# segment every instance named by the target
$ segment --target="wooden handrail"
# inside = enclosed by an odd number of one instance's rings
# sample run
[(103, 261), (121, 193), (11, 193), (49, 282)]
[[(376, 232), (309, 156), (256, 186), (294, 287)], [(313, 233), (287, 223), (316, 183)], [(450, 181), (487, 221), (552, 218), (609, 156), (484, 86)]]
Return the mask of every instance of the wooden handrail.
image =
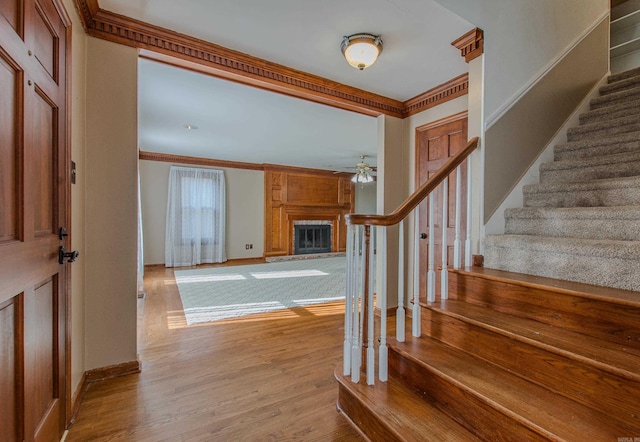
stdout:
[(479, 146), (479, 138), (475, 137), (470, 140), (465, 148), (457, 154), (449, 159), (437, 172), (424, 183), (403, 203), (393, 212), (387, 215), (353, 214), (348, 214), (345, 216), (346, 224), (351, 225), (366, 225), (389, 226), (397, 224), (401, 221), (425, 198), (469, 156)]

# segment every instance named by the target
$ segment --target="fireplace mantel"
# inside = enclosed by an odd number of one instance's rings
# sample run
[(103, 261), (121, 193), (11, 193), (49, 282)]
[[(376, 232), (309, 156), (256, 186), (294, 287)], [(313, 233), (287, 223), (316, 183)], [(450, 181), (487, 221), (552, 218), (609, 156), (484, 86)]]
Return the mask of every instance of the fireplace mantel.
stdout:
[(265, 256), (278, 256), (294, 254), (293, 234), (295, 221), (326, 221), (332, 224), (332, 252), (341, 252), (346, 250), (346, 227), (344, 218), (346, 214), (351, 213), (354, 206), (354, 187), (349, 175), (320, 171), (296, 171), (265, 168)]

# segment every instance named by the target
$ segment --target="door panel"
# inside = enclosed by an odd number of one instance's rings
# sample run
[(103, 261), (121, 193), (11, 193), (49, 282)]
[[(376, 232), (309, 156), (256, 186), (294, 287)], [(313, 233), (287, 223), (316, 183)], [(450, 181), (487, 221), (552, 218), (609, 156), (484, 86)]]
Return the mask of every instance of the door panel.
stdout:
[(0, 403), (0, 432), (3, 436), (3, 440), (12, 441), (21, 440), (19, 410), (21, 401), (19, 387), (22, 382), (19, 363), (20, 357), (20, 334), (18, 328), (19, 309), (14, 301), (21, 300), (21, 295), (10, 301), (0, 305), (0, 368), (2, 375), (0, 379), (0, 395), (3, 399)]
[(55, 184), (56, 168), (55, 153), (56, 147), (54, 143), (56, 139), (54, 135), (56, 131), (57, 111), (52, 108), (52, 104), (42, 95), (41, 91), (33, 90), (33, 102), (32, 123), (37, 130), (32, 138), (33, 160), (30, 165), (32, 169), (29, 176), (33, 177), (31, 184), (38, 196), (37, 203), (34, 207), (34, 236), (41, 236), (47, 234), (54, 234), (56, 219), (55, 203), (57, 195), (57, 188)]
[(69, 244), (69, 238), (62, 241), (58, 238), (59, 227), (68, 227), (69, 161), (66, 140), (66, 58), (67, 18), (58, 15), (59, 0), (32, 0), (16, 1), (0, 0), (0, 63), (0, 239), (0, 356), (0, 411), (3, 417), (0, 424), (0, 439), (34, 441), (59, 441), (67, 423), (67, 300), (67, 264), (58, 264), (58, 247)]
[[(416, 147), (417, 157), (416, 162), (418, 169), (418, 186), (422, 184), (435, 173), (453, 156), (466, 146), (467, 136), (467, 120), (465, 114), (463, 118), (450, 120), (439, 125), (431, 125), (416, 129)], [(447, 237), (447, 264), (451, 266), (454, 256), (454, 245), (456, 225), (456, 186), (457, 172), (453, 171), (448, 180), (446, 233)], [(436, 271), (436, 287), (440, 287), (439, 272), (442, 268), (442, 250), (443, 198), (442, 185), (433, 192), (434, 208), (434, 238), (435, 250), (434, 267)], [(428, 240), (420, 241), (420, 296), (426, 296), (426, 285), (428, 266)], [(461, 240), (463, 240), (466, 227), (466, 161), (460, 169), (463, 186), (461, 190)], [(429, 233), (429, 226), (428, 205), (426, 199), (420, 206), (420, 232)]]
[(20, 17), (20, 13), (21, 9), (20, 4), (22, 3), (18, 0), (0, 0), (0, 14), (4, 17), (15, 32), (21, 34), (19, 27), (21, 22)]
[(0, 53), (0, 88), (3, 97), (0, 101), (0, 159), (0, 203), (3, 210), (0, 211), (0, 243), (14, 240), (18, 238), (18, 178), (17, 174), (18, 166), (18, 159), (16, 130), (20, 120), (19, 95), (20, 75), (16, 68)]

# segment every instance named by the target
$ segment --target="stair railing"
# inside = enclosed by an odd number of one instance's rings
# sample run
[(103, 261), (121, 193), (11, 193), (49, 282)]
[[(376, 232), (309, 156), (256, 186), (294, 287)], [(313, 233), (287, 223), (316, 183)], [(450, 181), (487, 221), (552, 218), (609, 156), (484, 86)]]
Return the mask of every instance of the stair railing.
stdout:
[[(352, 214), (346, 215), (347, 233), (347, 264), (343, 374), (350, 377), (353, 382), (360, 382), (361, 372), (366, 373), (366, 383), (373, 386), (375, 379), (375, 344), (374, 285), (377, 278), (380, 291), (375, 298), (379, 312), (378, 377), (380, 381), (387, 381), (388, 374), (387, 321), (387, 227), (399, 224), (398, 267), (398, 298), (396, 314), (396, 338), (400, 343), (405, 341), (405, 290), (404, 239), (405, 221), (410, 215), (414, 217), (414, 274), (411, 312), (413, 336), (420, 337), (419, 276), (419, 203), (428, 198), (429, 227), (428, 244), (427, 301), (434, 302), (436, 298), (436, 285), (434, 229), (435, 203), (433, 192), (442, 185), (442, 226), (448, 226), (448, 177), (456, 170), (456, 197), (455, 208), (456, 226), (454, 244), (453, 268), (462, 267), (461, 212), (462, 164), (479, 145), (479, 139), (475, 137), (469, 141), (466, 147), (450, 159), (390, 215), (374, 215)], [(471, 224), (472, 216), (471, 161), (467, 165), (467, 198), (465, 248), (465, 266), (471, 266)], [(447, 227), (442, 229), (442, 266), (440, 276), (440, 299), (448, 299)], [(380, 228), (380, 242), (377, 246), (377, 256), (380, 261), (380, 272), (376, 274), (376, 256), (371, 242)]]

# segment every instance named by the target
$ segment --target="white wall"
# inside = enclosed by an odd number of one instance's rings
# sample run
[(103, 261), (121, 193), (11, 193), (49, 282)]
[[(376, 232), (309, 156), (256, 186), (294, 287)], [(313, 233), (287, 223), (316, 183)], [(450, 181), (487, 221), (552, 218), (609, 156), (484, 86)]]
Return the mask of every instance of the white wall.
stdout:
[(85, 371), (85, 276), (86, 259), (85, 236), (85, 197), (86, 175), (85, 143), (86, 79), (86, 52), (87, 38), (75, 8), (73, 0), (64, 0), (64, 5), (72, 21), (72, 69), (71, 74), (72, 80), (71, 87), (71, 159), (76, 163), (77, 173), (76, 183), (71, 188), (71, 244), (72, 250), (79, 250), (79, 259), (70, 267), (72, 283), (71, 296), (71, 354), (72, 364), (71, 368), (72, 394), (76, 391)]
[[(228, 259), (263, 257), (264, 253), (264, 172), (260, 171), (228, 168), (214, 168), (224, 171), (226, 188), (226, 250)], [(170, 163), (144, 160), (139, 163), (141, 186), (145, 265), (156, 264), (164, 264), (165, 250), (165, 233), (168, 181)], [(254, 244), (252, 249), (245, 249), (245, 244)]]
[(378, 181), (376, 180), (375, 182), (363, 184), (355, 184), (355, 208), (354, 212), (360, 214), (375, 214), (377, 209), (377, 187)]
[(507, 1), (489, 0), (436, 0), (436, 1), (484, 31), (485, 70), (485, 113), (489, 126), (503, 109), (546, 69), (550, 62), (557, 59), (582, 33), (606, 13), (609, 7), (609, 0), (511, 0)]
[(86, 168), (84, 172), (86, 181), (86, 251), (84, 257), (86, 264), (85, 329), (85, 370), (134, 361), (137, 357), (136, 335), (137, 265), (137, 72), (138, 53), (136, 49), (90, 37), (87, 41), (86, 116)]

